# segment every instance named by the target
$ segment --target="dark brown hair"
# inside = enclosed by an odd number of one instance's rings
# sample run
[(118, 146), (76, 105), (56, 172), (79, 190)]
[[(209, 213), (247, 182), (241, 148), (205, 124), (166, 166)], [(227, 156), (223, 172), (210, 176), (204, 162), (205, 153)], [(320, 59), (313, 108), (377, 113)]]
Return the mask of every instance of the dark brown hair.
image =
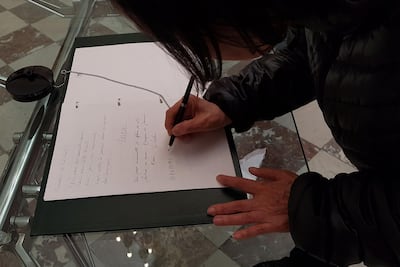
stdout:
[[(269, 1), (249, 0), (244, 3), (216, 0), (192, 0), (188, 1), (176, 0), (112, 0), (116, 5), (143, 30), (151, 35), (165, 47), (167, 51), (203, 84), (220, 77), (222, 62), (218, 42), (228, 42), (232, 44), (240, 44), (253, 52), (258, 51), (262, 45), (273, 45), (283, 40), (286, 29), (285, 23), (278, 20), (276, 15), (269, 12)], [(229, 32), (224, 32), (220, 29), (232, 29), (241, 40), (233, 40)], [(211, 54), (215, 54), (216, 58), (212, 58)]]

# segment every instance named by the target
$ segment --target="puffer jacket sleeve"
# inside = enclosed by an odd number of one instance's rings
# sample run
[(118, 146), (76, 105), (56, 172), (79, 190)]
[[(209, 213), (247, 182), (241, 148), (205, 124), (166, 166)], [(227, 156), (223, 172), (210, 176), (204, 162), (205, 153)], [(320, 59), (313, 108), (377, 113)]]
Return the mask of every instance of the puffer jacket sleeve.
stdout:
[(400, 195), (398, 191), (400, 187), (400, 181), (395, 173), (382, 171), (378, 173), (361, 171), (348, 174), (340, 174), (329, 180), (316, 173), (310, 172), (299, 176), (292, 187), (289, 202), (289, 217), (290, 231), (297, 247), (326, 262), (333, 263), (340, 266), (346, 266), (362, 261), (368, 266), (400, 266)]
[(218, 105), (233, 122), (232, 126), (239, 132), (249, 129), (256, 120), (267, 119), (272, 119), (277, 116), (282, 115), (313, 100), (315, 96), (314, 86), (308, 62), (305, 36), (303, 29), (289, 29), (285, 43), (280, 49), (273, 54), (268, 54), (253, 62), (238, 75), (229, 77), (223, 78), (212, 83), (204, 95), (205, 99)]

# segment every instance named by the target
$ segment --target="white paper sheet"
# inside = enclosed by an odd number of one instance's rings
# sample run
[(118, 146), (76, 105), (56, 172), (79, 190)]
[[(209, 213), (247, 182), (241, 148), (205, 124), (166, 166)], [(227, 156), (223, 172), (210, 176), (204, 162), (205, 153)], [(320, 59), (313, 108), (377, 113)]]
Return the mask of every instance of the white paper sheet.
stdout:
[[(193, 136), (184, 142), (176, 139), (172, 150), (168, 151), (169, 137), (164, 127), (165, 112), (168, 108), (165, 101), (160, 101), (160, 97), (152, 93), (112, 82), (102, 78), (71, 73), (66, 96), (63, 104), (54, 151), (44, 196), (45, 201), (126, 194), (156, 192), (220, 187), (214, 177), (219, 174), (235, 175), (233, 163), (224, 130)], [(174, 104), (183, 94), (189, 78), (168, 55), (153, 43), (139, 43), (76, 49), (72, 67), (73, 71), (104, 76), (110, 79), (145, 87), (162, 95), (169, 104)], [(103, 64), (94, 64), (98, 58), (102, 58)]]

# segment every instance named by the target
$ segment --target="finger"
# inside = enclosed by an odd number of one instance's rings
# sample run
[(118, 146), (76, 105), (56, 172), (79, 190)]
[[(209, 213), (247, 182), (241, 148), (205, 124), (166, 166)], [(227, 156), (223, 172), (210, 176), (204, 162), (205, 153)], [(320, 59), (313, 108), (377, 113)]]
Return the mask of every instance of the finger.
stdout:
[(181, 136), (187, 134), (194, 133), (198, 132), (198, 128), (200, 128), (195, 125), (197, 124), (196, 122), (197, 118), (192, 118), (194, 119), (185, 120), (177, 124), (173, 127), (171, 132), (176, 136)]
[(176, 115), (178, 112), (181, 102), (181, 100), (176, 103), (170, 108), (166, 111), (165, 118), (165, 127), (168, 132), (169, 135), (171, 135), (171, 131), (174, 126), (175, 119)]
[(275, 225), (271, 223), (262, 223), (260, 224), (252, 225), (247, 228), (241, 229), (237, 231), (233, 234), (233, 238), (238, 239), (245, 239), (268, 233), (278, 232), (282, 232), (286, 231), (283, 227), (279, 225)]
[(265, 218), (265, 212), (261, 211), (253, 211), (249, 212), (246, 212), (234, 214), (226, 215), (218, 215), (213, 218), (213, 223), (218, 226), (240, 225), (258, 223), (262, 222)]
[(222, 175), (218, 175), (217, 177), (217, 181), (222, 185), (233, 188), (238, 189), (244, 192), (254, 194), (260, 191), (261, 188), (266, 186), (256, 181), (250, 180), (251, 179), (237, 177)]
[(195, 117), (190, 119), (185, 120), (178, 124), (173, 127), (171, 132), (176, 136), (181, 136), (186, 134), (190, 134), (204, 132), (210, 131), (210, 128), (205, 127), (205, 124), (203, 119), (202, 119), (200, 115), (199, 117)]
[(241, 200), (233, 201), (226, 203), (216, 204), (209, 207), (207, 211), (208, 214), (213, 216), (218, 215), (223, 215), (236, 213), (241, 212), (249, 211), (253, 209), (254, 205), (253, 200), (247, 200)]
[(190, 134), (200, 132), (202, 131), (202, 127), (198, 126), (200, 125), (202, 125), (197, 122), (198, 119), (196, 118), (192, 118), (194, 119), (186, 120), (185, 120), (179, 123), (173, 127), (171, 133), (176, 136), (181, 136), (186, 134)]
[[(166, 111), (165, 120), (165, 127), (170, 135), (172, 134), (171, 132), (175, 125), (176, 121), (176, 117), (178, 113), (181, 106), (182, 100), (181, 98), (178, 102), (177, 102), (170, 108)], [(183, 118), (186, 119), (190, 119), (195, 112), (197, 104), (198, 98), (198, 97), (191, 95), (190, 95), (185, 109)]]
[(187, 134), (185, 135), (179, 136), (176, 138), (180, 140), (179, 141), (185, 144), (187, 144), (191, 143), (193, 139), (193, 135), (191, 134)]

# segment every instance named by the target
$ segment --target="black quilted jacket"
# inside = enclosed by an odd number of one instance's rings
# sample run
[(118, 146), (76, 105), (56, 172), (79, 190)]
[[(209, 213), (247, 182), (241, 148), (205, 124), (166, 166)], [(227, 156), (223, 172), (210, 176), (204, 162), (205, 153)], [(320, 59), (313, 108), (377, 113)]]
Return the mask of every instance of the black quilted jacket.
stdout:
[(314, 15), (310, 12), (298, 20), (305, 22), (290, 29), (284, 46), (275, 53), (267, 55), (249, 65), (240, 75), (221, 79), (213, 83), (204, 97), (217, 104), (233, 121), (233, 126), (238, 132), (246, 130), (257, 120), (274, 118), (316, 99), (337, 142), (349, 159), (360, 170), (350, 174), (339, 174), (329, 180), (314, 172), (301, 174), (292, 187), (289, 203), (289, 217), (291, 233), (297, 247), (329, 263), (344, 266), (362, 261), (369, 266), (400, 266), (400, 173), (398, 169), (400, 165), (400, 10), (396, 1), (354, 0), (338, 0), (340, 8)]

